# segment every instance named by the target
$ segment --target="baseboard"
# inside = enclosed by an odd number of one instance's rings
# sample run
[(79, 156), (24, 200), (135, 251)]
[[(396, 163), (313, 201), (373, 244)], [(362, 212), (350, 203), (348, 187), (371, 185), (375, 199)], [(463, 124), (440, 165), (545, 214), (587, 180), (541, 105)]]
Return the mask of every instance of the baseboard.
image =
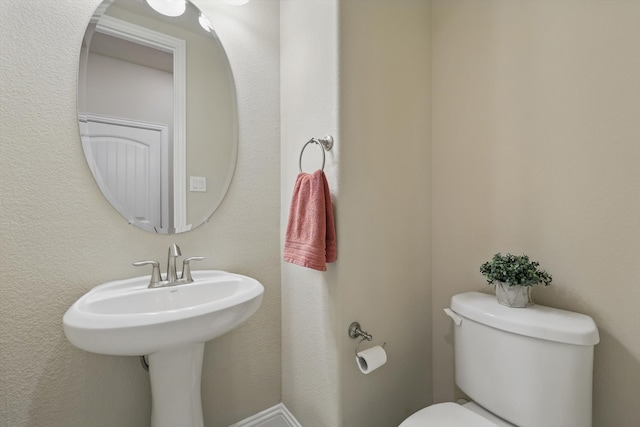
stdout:
[(235, 424), (229, 427), (302, 427), (301, 425), (289, 411), (282, 402), (276, 405), (250, 417)]

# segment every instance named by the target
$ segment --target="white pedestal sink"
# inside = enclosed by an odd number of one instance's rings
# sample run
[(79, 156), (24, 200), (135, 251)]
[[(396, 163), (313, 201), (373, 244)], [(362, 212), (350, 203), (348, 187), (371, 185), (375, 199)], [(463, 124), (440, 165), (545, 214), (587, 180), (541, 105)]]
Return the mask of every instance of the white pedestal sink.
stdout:
[(200, 388), (204, 343), (233, 329), (253, 315), (260, 305), (265, 288), (257, 281), (249, 277), (216, 270), (193, 271), (194, 282), (177, 286), (148, 289), (150, 276), (110, 282), (95, 287), (73, 304), (65, 314), (63, 320), (64, 331), (70, 342), (79, 348), (91, 352), (110, 355), (133, 356), (148, 355), (152, 397), (151, 427), (203, 427)]

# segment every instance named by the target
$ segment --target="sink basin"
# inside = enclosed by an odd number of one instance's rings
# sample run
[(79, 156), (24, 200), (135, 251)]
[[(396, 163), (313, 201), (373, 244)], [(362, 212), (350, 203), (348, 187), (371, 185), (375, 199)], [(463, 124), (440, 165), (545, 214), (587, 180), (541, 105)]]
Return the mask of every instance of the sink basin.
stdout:
[(63, 322), (65, 334), (71, 343), (84, 350), (102, 354), (128, 356), (148, 355), (169, 348), (191, 343), (206, 342), (232, 330), (256, 312), (261, 302), (264, 288), (257, 280), (249, 277), (216, 270), (193, 271), (194, 282), (176, 286), (148, 289), (149, 276), (109, 282), (95, 287), (75, 302), (64, 315)]
[(203, 427), (203, 422), (200, 390), (204, 343), (232, 330), (253, 315), (261, 304), (264, 288), (257, 280), (249, 277), (217, 270), (202, 270), (191, 273), (195, 282), (170, 287), (148, 288), (150, 276), (114, 281), (97, 286), (80, 298), (68, 309), (63, 318), (63, 329), (70, 342), (79, 348), (90, 352), (121, 356), (137, 356), (148, 355), (152, 402), (151, 427)]

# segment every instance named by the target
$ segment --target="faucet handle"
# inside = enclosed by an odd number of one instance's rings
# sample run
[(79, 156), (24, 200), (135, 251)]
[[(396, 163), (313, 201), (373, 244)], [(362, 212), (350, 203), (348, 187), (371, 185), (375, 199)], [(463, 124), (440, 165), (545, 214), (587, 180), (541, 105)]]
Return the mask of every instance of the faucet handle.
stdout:
[(200, 261), (205, 259), (205, 257), (199, 256), (193, 256), (191, 257), (185, 258), (183, 261), (183, 266), (181, 275), (181, 279), (187, 279), (185, 280), (189, 283), (194, 281), (193, 280), (191, 273), (190, 265), (190, 261)]
[(152, 265), (152, 271), (149, 285), (148, 288), (153, 288), (158, 286), (160, 282), (160, 274), (159, 263), (156, 261), (139, 261), (132, 264), (137, 267), (147, 265)]

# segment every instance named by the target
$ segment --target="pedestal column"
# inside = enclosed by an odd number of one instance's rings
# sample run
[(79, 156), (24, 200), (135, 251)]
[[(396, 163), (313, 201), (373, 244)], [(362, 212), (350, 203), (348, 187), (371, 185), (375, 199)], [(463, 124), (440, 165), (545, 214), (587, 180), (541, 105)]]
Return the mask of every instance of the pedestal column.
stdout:
[(201, 377), (204, 347), (204, 342), (158, 352), (148, 356), (151, 386), (152, 406), (151, 427), (204, 427), (203, 421), (201, 397)]

